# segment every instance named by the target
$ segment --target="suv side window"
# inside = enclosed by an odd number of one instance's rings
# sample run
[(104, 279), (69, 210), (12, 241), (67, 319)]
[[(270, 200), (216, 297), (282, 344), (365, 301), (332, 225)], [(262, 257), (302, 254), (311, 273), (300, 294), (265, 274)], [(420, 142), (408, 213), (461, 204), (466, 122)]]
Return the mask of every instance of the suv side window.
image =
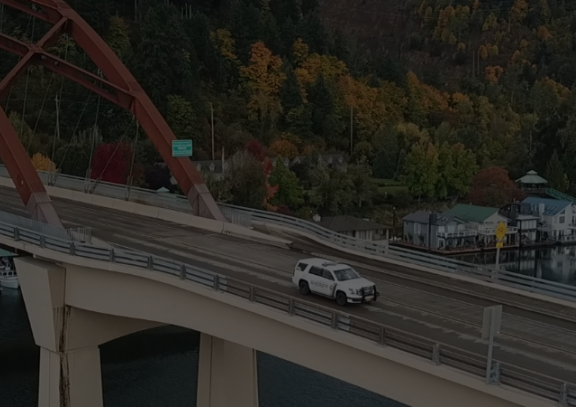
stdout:
[(308, 266), (308, 264), (301, 262), (299, 262), (296, 267), (296, 269), (303, 272), (304, 271), (305, 271)]
[(312, 266), (310, 269), (309, 273), (317, 276), (322, 277), (323, 273), (323, 271), (322, 269), (318, 267)]
[(328, 280), (333, 281), (334, 281), (334, 278), (333, 273), (326, 269), (323, 269), (322, 272), (322, 277)]

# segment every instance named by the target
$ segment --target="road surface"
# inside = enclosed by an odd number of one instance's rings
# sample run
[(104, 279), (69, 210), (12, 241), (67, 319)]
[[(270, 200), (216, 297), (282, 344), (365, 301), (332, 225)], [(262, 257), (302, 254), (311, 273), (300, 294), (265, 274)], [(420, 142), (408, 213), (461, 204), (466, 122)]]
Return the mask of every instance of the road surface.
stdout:
[[(275, 291), (301, 298), (291, 281), (292, 270), (297, 260), (308, 256), (295, 251), (216, 234), (186, 226), (60, 199), (53, 199), (56, 209), (66, 227), (90, 226), (93, 236), (117, 246), (134, 249), (184, 262)], [(378, 302), (368, 305), (349, 306), (345, 312), (483, 356), (487, 353), (486, 343), (479, 338), (483, 307), (498, 303), (453, 291), (443, 286), (439, 287), (405, 278), (397, 274), (387, 274), (381, 265), (367, 264), (360, 258), (348, 262), (364, 276), (374, 281), (382, 295)], [(501, 334), (498, 338), (494, 356), (496, 360), (570, 382), (576, 377), (576, 322), (515, 307), (505, 306)], [(0, 211), (28, 217), (27, 212), (13, 189), (0, 188)], [(329, 307), (338, 308), (334, 303), (324, 298), (311, 296), (307, 300)], [(320, 251), (322, 247), (314, 247), (309, 251)], [(432, 280), (442, 280), (436, 276), (427, 276)]]

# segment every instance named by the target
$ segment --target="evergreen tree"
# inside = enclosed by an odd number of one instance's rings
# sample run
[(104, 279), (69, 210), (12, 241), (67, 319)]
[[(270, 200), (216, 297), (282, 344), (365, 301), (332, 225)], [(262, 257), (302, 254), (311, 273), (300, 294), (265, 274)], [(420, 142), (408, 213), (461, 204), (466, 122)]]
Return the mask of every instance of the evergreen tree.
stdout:
[(188, 98), (194, 94), (194, 79), (190, 56), (194, 51), (191, 46), (181, 24), (182, 21), (173, 8), (162, 3), (149, 8), (140, 25), (140, 42), (136, 50), (132, 65), (140, 83), (156, 105), (161, 111), (165, 111), (166, 105), (166, 96), (171, 95), (181, 95)]
[(324, 79), (323, 75), (319, 75), (316, 80), (309, 89), (308, 100), (311, 110), (312, 128), (315, 133), (323, 137), (327, 143), (333, 144), (341, 133), (344, 127), (341, 117), (339, 117), (335, 98), (329, 85)]
[(280, 96), (282, 105), (284, 112), (288, 112), (293, 109), (303, 106), (303, 102), (299, 83), (292, 67), (290, 64), (285, 64), (284, 70), (286, 77), (286, 79), (283, 84), (280, 91)]
[(309, 47), (311, 52), (316, 53), (323, 54), (327, 52), (329, 47), (329, 40), (318, 12), (312, 12), (306, 16), (300, 23), (298, 29), (298, 33)]
[(555, 149), (548, 163), (546, 170), (546, 175), (548, 182), (548, 186), (561, 192), (567, 192), (568, 189), (568, 185), (566, 185), (566, 174), (561, 160), (560, 159), (556, 150)]

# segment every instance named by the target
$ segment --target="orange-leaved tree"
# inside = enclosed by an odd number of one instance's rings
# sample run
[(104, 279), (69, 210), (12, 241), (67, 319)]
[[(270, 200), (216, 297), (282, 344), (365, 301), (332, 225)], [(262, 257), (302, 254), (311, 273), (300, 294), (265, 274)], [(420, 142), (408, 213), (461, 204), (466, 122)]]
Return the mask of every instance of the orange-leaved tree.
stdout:
[(287, 140), (283, 139), (278, 139), (271, 143), (269, 149), (270, 153), (274, 156), (287, 158), (292, 159), (296, 158), (299, 154), (298, 149), (293, 143)]
[(47, 157), (40, 153), (37, 153), (32, 156), (31, 161), (34, 167), (37, 171), (54, 172), (56, 172), (56, 167), (54, 163)]
[(282, 68), (282, 61), (280, 57), (272, 54), (262, 41), (258, 41), (252, 46), (250, 60), (248, 66), (240, 67), (240, 74), (244, 82), (244, 86), (248, 97), (247, 109), (251, 120), (259, 121), (261, 125), (262, 136), (274, 125), (282, 110), (279, 95), (280, 89), (286, 78), (286, 76)]

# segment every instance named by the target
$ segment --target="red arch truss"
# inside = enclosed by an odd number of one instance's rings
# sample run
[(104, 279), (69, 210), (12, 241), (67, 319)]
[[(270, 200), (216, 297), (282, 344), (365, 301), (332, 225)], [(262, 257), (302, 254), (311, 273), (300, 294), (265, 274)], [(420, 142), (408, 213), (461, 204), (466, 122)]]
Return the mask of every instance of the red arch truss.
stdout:
[[(6, 35), (0, 33), (0, 48), (20, 56), (20, 61), (0, 83), (0, 99), (5, 96), (18, 77), (25, 72), (29, 64), (38, 64), (79, 84), (123, 108), (132, 112), (166, 163), (185, 194), (189, 200), (196, 215), (221, 221), (226, 221), (216, 203), (205, 185), (202, 177), (188, 158), (172, 158), (172, 141), (177, 139), (166, 122), (133, 76), (103, 39), (68, 5), (63, 0), (0, 0), (1, 3), (52, 24), (52, 29), (35, 44), (26, 43)], [(5, 113), (0, 106), (0, 155), (10, 174), (23, 201), (33, 218), (55, 225), (61, 224), (48, 195), (26, 152)], [(104, 79), (46, 52), (47, 48), (56, 42), (62, 34), (69, 34), (94, 62), (103, 74)]]

